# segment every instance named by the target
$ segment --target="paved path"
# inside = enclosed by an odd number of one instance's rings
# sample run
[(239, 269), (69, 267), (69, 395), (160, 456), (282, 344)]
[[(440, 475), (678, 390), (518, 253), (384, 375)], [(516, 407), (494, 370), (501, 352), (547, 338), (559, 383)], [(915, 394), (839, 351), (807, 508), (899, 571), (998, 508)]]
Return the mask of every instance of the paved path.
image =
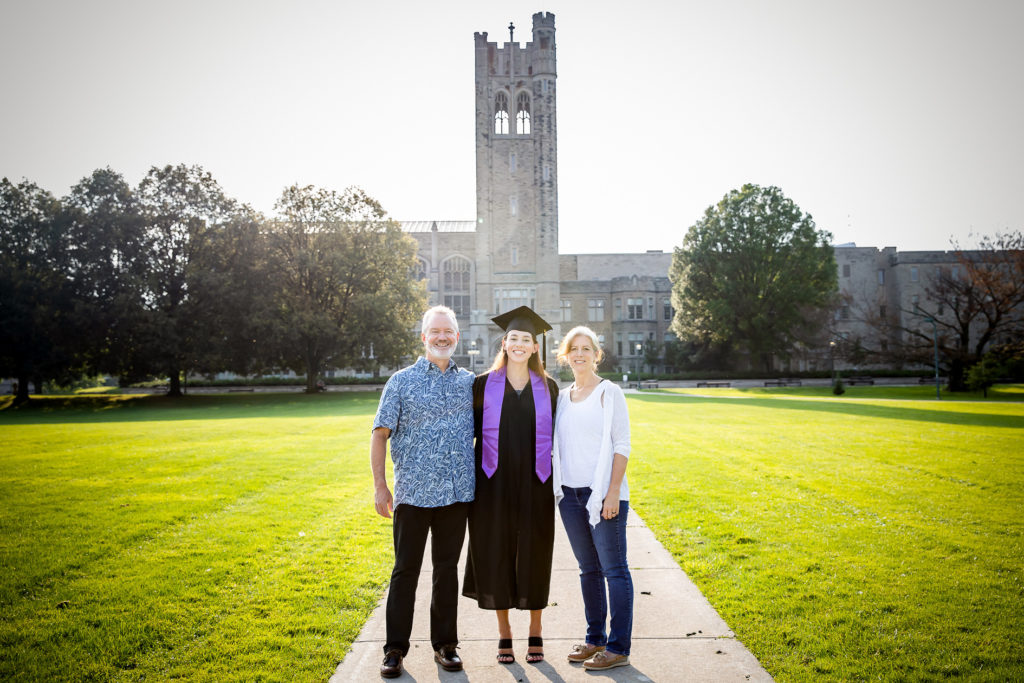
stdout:
[[(773, 680), (746, 649), (632, 509), (627, 529), (628, 556), (635, 590), (634, 623), (631, 665), (602, 672), (586, 672), (581, 665), (568, 663), (565, 657), (574, 643), (582, 642), (585, 630), (577, 567), (560, 520), (556, 520), (556, 533), (549, 607), (543, 612), (546, 661), (538, 665), (525, 664), (528, 612), (511, 611), (516, 662), (510, 666), (496, 663), (497, 622), (492, 612), (479, 609), (474, 601), (460, 596), (459, 619), (460, 653), (465, 663), (464, 672), (448, 673), (434, 662), (429, 636), (430, 552), (428, 547), (418, 587), (411, 650), (404, 662), (405, 670), (399, 681), (509, 681), (649, 681), (740, 682)], [(379, 676), (385, 634), (384, 596), (329, 683), (383, 680)], [(461, 578), (465, 559), (465, 549), (459, 571)]]

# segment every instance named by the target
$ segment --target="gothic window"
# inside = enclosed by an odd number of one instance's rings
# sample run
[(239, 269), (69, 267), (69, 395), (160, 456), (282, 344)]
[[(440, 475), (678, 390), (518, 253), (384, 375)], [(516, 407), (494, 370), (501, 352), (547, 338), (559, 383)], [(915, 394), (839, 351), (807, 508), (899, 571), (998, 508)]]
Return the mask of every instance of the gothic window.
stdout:
[(416, 280), (422, 280), (427, 279), (427, 264), (423, 259), (417, 258), (416, 262), (412, 268), (412, 277)]
[(605, 299), (588, 299), (588, 322), (599, 322), (604, 321)]
[(510, 174), (515, 174), (517, 169), (517, 161), (515, 152), (510, 152), (509, 157), (509, 168)]
[(843, 264), (842, 269), (842, 273), (843, 277), (850, 277), (851, 273), (851, 268), (849, 264)]
[(468, 316), (470, 312), (470, 286), (471, 264), (469, 260), (460, 256), (454, 256), (443, 263), (443, 303), (454, 311), (457, 316)]
[(543, 165), (543, 181), (551, 181), (551, 165)]
[(561, 299), (561, 321), (566, 322), (571, 321), (572, 317), (572, 301), (568, 299)]
[(672, 321), (673, 315), (670, 299), (666, 298), (662, 301), (663, 305), (663, 319), (666, 321)]
[(518, 201), (516, 196), (510, 196), (509, 199), (509, 212), (511, 216), (516, 216), (518, 212)]
[(516, 107), (516, 132), (523, 135), (530, 134), (530, 103), (529, 96), (526, 92), (522, 92), (517, 96)]
[(494, 124), (494, 133), (500, 135), (509, 134), (509, 116), (508, 112), (509, 108), (508, 97), (505, 92), (499, 92), (496, 97), (495, 101)]

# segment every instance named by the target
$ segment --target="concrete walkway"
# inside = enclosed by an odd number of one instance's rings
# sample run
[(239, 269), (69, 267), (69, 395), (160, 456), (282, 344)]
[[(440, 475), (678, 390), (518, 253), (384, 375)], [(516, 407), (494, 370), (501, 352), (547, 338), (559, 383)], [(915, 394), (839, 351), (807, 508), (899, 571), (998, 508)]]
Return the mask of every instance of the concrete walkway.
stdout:
[[(631, 666), (590, 673), (580, 665), (567, 663), (566, 656), (573, 644), (583, 642), (586, 629), (579, 582), (579, 571), (560, 520), (556, 518), (556, 534), (549, 605), (544, 612), (545, 662), (535, 665), (525, 663), (528, 612), (511, 611), (516, 663), (502, 666), (496, 662), (497, 630), (494, 613), (477, 608), (475, 601), (460, 596), (459, 618), (460, 652), (466, 670), (450, 674), (434, 662), (429, 636), (430, 552), (428, 547), (418, 587), (411, 649), (404, 663), (405, 671), (399, 681), (554, 681), (673, 681), (740, 682), (773, 680), (742, 644), (632, 509), (627, 528), (628, 555), (635, 591)], [(384, 596), (329, 683), (378, 680), (385, 636)], [(460, 585), (465, 559), (465, 548), (460, 566)]]

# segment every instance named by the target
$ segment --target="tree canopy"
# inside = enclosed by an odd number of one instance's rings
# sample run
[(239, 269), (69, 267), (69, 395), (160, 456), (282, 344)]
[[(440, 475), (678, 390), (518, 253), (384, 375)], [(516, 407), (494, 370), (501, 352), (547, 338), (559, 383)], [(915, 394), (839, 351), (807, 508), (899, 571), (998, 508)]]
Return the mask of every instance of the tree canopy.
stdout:
[(118, 375), (123, 382), (168, 376), (171, 396), (179, 393), (182, 374), (232, 371), (241, 374), (290, 368), (306, 374), (310, 391), (325, 367), (355, 367), (376, 372), (381, 365), (397, 365), (416, 348), (415, 324), (426, 302), (424, 287), (412, 277), (416, 245), (371, 197), (354, 187), (340, 194), (307, 186), (287, 188), (277, 205), (279, 214), (270, 220), (227, 196), (209, 173), (197, 166), (152, 167), (136, 188), (109, 167), (80, 180), (61, 201), (31, 182), (0, 181), (0, 325), (5, 339), (0, 348), (0, 375), (18, 379), (18, 401), (28, 400), (30, 380), (39, 392), (44, 381), (68, 381), (85, 373)]
[(788, 356), (796, 343), (812, 343), (822, 332), (826, 313), (837, 292), (837, 273), (830, 233), (817, 229), (811, 216), (805, 213), (778, 188), (748, 184), (727, 194), (718, 204), (708, 208), (702, 218), (689, 228), (682, 246), (675, 249), (669, 276), (673, 284), (672, 301), (676, 311), (671, 328), (681, 340), (695, 343), (706, 351), (717, 353), (738, 352), (748, 354), (752, 364), (770, 370), (775, 356)]
[(278, 316), (281, 359), (286, 366), (307, 375), (307, 391), (313, 391), (316, 377), (328, 363), (338, 367), (363, 367), (375, 369), (382, 363), (395, 364), (399, 358), (414, 352), (416, 336), (409, 334), (426, 303), (425, 290), (410, 276), (415, 262), (416, 242), (403, 234), (396, 223), (387, 219), (382, 206), (359, 189), (350, 188), (341, 194), (309, 186), (286, 188), (276, 205), (278, 217), (268, 223), (267, 237)]

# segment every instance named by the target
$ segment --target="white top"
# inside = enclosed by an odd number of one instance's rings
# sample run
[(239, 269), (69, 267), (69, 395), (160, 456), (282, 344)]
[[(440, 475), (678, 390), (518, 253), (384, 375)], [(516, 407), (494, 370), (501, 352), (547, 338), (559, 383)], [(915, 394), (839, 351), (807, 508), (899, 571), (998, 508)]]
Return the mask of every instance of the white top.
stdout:
[[(581, 407), (596, 396), (595, 403), (601, 406), (600, 436), (597, 457), (592, 460), (594, 468), (589, 480), (593, 493), (588, 500), (587, 507), (591, 526), (596, 527), (599, 522), (604, 498), (610, 485), (612, 464), (615, 454), (620, 454), (628, 458), (630, 454), (630, 439), (628, 411), (624, 395), (620, 387), (607, 380), (603, 380), (587, 399), (579, 404), (571, 404), (571, 391), (560, 392), (556, 414), (554, 448), (552, 460), (552, 483), (557, 504), (563, 497), (562, 485), (572, 486), (564, 482), (563, 473), (565, 468), (575, 471), (579, 470), (573, 454), (579, 444), (573, 443), (569, 448), (569, 452), (562, 453), (561, 443), (568, 443), (574, 430), (570, 425), (573, 406)], [(627, 479), (624, 475), (620, 489), (620, 500), (629, 500)]]
[(567, 401), (557, 409), (564, 412), (559, 428), (556, 433), (561, 461), (562, 484), (572, 488), (591, 487), (600, 451), (603, 421), (603, 408), (599, 399), (599, 392), (595, 389), (581, 402)]

